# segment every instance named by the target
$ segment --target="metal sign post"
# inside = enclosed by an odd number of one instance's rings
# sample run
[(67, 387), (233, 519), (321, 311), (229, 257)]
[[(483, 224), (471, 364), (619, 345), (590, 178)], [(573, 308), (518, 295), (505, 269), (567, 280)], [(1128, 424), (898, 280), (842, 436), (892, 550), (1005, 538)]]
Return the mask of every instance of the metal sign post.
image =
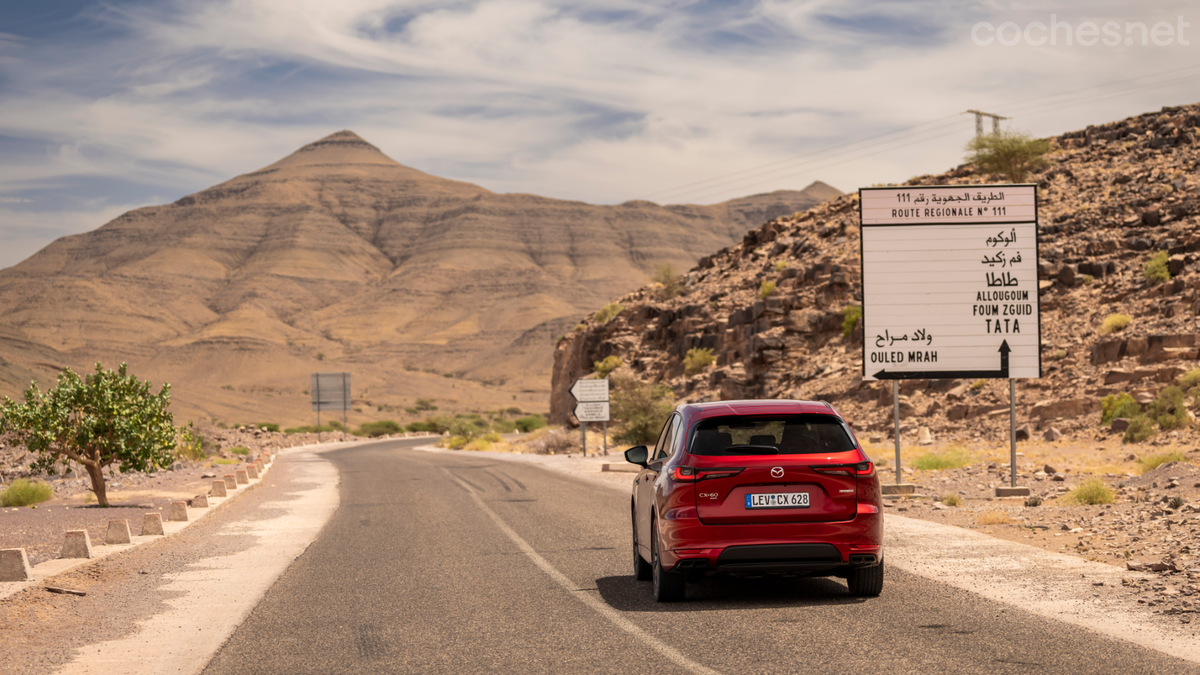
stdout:
[[(586, 458), (586, 423), (591, 422), (606, 422), (610, 419), (609, 396), (609, 383), (607, 379), (581, 379), (576, 381), (569, 391), (577, 403), (573, 411), (580, 424), (583, 455)], [(605, 454), (607, 454), (607, 442), (605, 437)]]
[(898, 402), (899, 391), (898, 380), (893, 380), (894, 435), (895, 451), (896, 473), (896, 484), (902, 483), (901, 468), (900, 443), (899, 416), (899, 400)]
[[(1011, 479), (1015, 489), (1015, 379), (1041, 377), (1040, 308), (1037, 271), (1038, 249), (1036, 184), (1004, 185), (913, 186), (859, 189), (860, 203), (864, 342), (862, 371), (864, 380), (934, 379), (1009, 379)], [(897, 447), (899, 453), (898, 392), (894, 386)]]
[(346, 411), (350, 408), (352, 399), (351, 394), (351, 374), (346, 372), (338, 373), (312, 373), (311, 378), (312, 408), (317, 414), (318, 441), (320, 441), (321, 424), (320, 419), (320, 413), (325, 410), (339, 411), (343, 411), (343, 425), (342, 434), (344, 442), (347, 423)]

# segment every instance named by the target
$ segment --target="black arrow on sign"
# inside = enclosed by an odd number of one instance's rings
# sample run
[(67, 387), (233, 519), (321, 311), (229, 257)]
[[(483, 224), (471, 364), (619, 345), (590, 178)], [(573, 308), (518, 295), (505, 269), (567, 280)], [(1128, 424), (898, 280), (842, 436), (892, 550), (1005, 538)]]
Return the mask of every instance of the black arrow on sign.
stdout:
[(996, 371), (943, 371), (939, 370), (925, 371), (903, 371), (889, 372), (885, 369), (873, 374), (876, 379), (885, 380), (908, 379), (955, 379), (984, 378), (1009, 379), (1009, 355), (1011, 351), (1005, 339), (999, 347), (1000, 359), (1000, 369)]

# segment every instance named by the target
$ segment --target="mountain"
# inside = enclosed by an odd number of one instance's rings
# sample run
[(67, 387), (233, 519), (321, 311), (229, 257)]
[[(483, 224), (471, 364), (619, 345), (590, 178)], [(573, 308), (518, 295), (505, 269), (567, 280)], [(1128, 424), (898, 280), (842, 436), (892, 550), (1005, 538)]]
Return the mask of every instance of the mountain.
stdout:
[[(1188, 104), (1050, 138), (1049, 165), (1029, 179), (1039, 186), (1039, 273), (1043, 378), (1018, 380), (1018, 422), (1053, 440), (1059, 432), (1082, 442), (1116, 433), (1099, 425), (1102, 398), (1127, 392), (1144, 404), (1196, 366), (1200, 353), (1200, 185), (1197, 139), (1200, 134), (1200, 106)], [(766, 397), (822, 399), (833, 402), (855, 427), (882, 438), (893, 429), (891, 383), (862, 381), (862, 327), (843, 332), (843, 310), (862, 301), (858, 194), (847, 194), (800, 214), (781, 216), (747, 233), (743, 241), (704, 258), (685, 275), (683, 295), (663, 302), (647, 287), (618, 298), (625, 309), (607, 324), (590, 319), (556, 348), (551, 421), (568, 421), (571, 402), (567, 389), (599, 360), (615, 354), (625, 364), (615, 373), (671, 385), (677, 398), (690, 401)], [(904, 442), (915, 443), (918, 427), (929, 427), (938, 441), (1008, 440), (1008, 386), (1001, 381), (903, 380), (900, 387)], [(945, 173), (914, 178), (904, 185), (959, 185), (997, 182), (970, 164)], [(716, 362), (694, 374), (685, 373), (683, 359), (691, 348), (711, 349)], [(1165, 256), (1170, 281), (1152, 281), (1145, 267), (1154, 256)], [(1196, 427), (1167, 432), (1171, 443), (1197, 442)], [(1113, 333), (1112, 315), (1126, 315), (1129, 325)], [(776, 282), (775, 291), (762, 300), (759, 291), (767, 280)]]
[(683, 269), (767, 219), (799, 211), (840, 193), (823, 183), (706, 206), (664, 206), (642, 201), (606, 207), (523, 194), (497, 194), (473, 184), (444, 179), (401, 165), (350, 131), (342, 131), (310, 144), (274, 164), (165, 205), (132, 210), (93, 232), (62, 238), (16, 266), (0, 271), (0, 385), (15, 394), (30, 375), (60, 366), (129, 360), (133, 372), (153, 381), (170, 380), (185, 412), (230, 421), (252, 421), (251, 414), (296, 421), (310, 417), (302, 401), (309, 371), (347, 370), (357, 374), (365, 415), (410, 406), (415, 395), (501, 403), (544, 409), (554, 338), (612, 297), (646, 282), (659, 264)]

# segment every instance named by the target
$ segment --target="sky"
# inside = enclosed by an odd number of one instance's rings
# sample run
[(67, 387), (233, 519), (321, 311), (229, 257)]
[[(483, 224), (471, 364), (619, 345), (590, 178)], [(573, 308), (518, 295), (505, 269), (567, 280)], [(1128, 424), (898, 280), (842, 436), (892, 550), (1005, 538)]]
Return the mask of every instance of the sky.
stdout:
[(610, 204), (639, 198), (665, 203), (706, 203), (822, 181), (844, 191), (946, 170), (962, 162), (964, 145), (974, 135), (974, 109), (1006, 116), (1003, 126), (1044, 137), (1200, 99), (1200, 13), (1194, 2), (809, 1), (567, 0), (8, 0), (0, 4), (0, 269), (17, 263), (60, 236), (92, 230), (134, 207), (165, 203), (271, 163), (322, 136), (349, 128), (404, 165), (494, 190)]

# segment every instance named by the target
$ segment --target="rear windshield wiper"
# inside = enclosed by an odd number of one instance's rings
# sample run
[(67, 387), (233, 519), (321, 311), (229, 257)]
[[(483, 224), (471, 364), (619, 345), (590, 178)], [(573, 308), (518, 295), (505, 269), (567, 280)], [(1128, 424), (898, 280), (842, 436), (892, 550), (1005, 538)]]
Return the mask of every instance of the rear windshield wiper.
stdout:
[(773, 455), (778, 454), (778, 450), (775, 446), (763, 445), (740, 444), (729, 446), (723, 451), (727, 454), (744, 455)]

